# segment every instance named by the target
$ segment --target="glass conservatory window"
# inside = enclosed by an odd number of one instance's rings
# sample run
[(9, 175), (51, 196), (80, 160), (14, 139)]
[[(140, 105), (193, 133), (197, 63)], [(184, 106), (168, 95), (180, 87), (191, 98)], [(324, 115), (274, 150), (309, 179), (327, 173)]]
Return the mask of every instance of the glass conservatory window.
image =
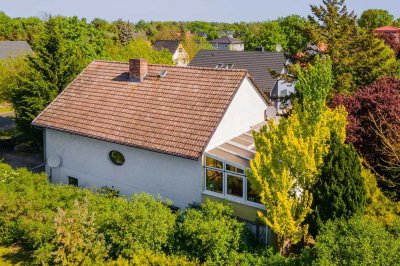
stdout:
[(238, 197), (243, 197), (243, 177), (227, 174), (227, 194)]
[(206, 190), (218, 193), (223, 194), (223, 172), (215, 170), (207, 169), (206, 170)]

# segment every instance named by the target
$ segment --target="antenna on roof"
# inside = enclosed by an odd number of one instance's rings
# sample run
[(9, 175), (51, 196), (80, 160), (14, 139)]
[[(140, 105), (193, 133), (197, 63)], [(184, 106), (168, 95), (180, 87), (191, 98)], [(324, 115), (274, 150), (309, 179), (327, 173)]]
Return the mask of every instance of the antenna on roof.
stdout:
[(277, 52), (281, 52), (283, 49), (283, 47), (279, 44), (276, 45), (276, 50)]
[(161, 78), (164, 78), (167, 74), (167, 70), (161, 70), (159, 74), (160, 79)]

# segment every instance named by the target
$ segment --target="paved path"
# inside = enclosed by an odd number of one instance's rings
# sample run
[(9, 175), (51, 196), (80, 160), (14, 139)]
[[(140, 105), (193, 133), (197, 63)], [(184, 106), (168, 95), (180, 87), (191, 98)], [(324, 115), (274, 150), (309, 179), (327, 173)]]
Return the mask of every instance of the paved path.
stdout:
[(3, 117), (1, 114), (0, 117), (0, 130), (9, 130), (15, 128), (15, 123), (13, 119), (9, 117)]
[[(32, 153), (10, 152), (1, 152), (0, 150), (0, 161), (3, 161), (2, 162), (10, 165), (14, 168), (20, 168), (25, 167), (29, 169), (33, 168), (39, 165), (43, 164), (43, 154), (41, 153)], [(39, 172), (43, 170), (43, 168), (39, 168), (34, 172)]]

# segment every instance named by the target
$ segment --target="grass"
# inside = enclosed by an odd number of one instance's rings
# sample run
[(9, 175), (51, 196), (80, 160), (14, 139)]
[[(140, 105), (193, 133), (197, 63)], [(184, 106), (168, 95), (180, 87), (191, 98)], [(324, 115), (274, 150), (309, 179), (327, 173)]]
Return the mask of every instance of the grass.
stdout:
[(31, 262), (29, 254), (21, 249), (20, 247), (16, 246), (11, 246), (7, 247), (3, 246), (0, 246), (0, 265), (5, 266), (17, 265), (21, 266), (26, 265), (31, 265)]

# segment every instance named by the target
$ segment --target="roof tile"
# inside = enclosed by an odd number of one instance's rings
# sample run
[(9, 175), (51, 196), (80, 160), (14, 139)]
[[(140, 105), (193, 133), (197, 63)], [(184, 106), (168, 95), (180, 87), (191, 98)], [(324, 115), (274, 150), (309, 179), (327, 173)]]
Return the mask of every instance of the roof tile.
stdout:
[[(161, 65), (149, 65), (149, 74), (142, 83), (129, 83), (129, 68), (127, 63), (104, 61), (94, 61), (33, 121), (33, 125), (72, 133), (98, 139), (198, 160), (242, 81), (247, 75), (246, 70), (223, 70), (195, 67), (181, 67)], [(167, 75), (161, 79), (158, 75), (161, 70), (167, 70)]]

